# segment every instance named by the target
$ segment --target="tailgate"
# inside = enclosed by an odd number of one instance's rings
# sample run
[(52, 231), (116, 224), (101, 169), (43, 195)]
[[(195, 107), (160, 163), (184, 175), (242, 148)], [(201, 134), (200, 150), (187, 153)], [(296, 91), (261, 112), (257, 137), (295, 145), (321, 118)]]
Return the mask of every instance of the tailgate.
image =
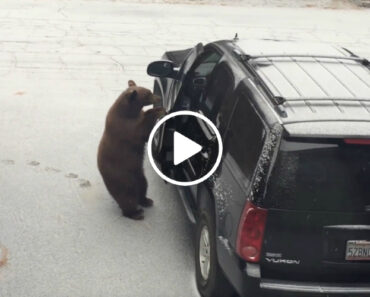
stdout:
[(282, 210), (271, 209), (268, 214), (261, 266), (262, 277), (294, 280), (301, 281), (323, 281), (368, 282), (370, 278), (370, 261), (359, 256), (358, 259), (346, 260), (346, 252), (348, 243), (370, 241), (370, 232), (369, 215), (365, 213), (340, 213), (318, 212), (309, 212)]
[(357, 140), (307, 139), (287, 139), (283, 140), (268, 184), (263, 207), (268, 209), (268, 214), (265, 232), (261, 272), (263, 278), (316, 281), (370, 282), (370, 142), (366, 140), (356, 141)]

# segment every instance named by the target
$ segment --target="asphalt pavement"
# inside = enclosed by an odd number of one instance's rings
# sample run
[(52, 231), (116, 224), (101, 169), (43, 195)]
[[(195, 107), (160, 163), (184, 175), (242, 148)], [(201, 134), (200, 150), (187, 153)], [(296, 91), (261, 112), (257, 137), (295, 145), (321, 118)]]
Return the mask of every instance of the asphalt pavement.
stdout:
[(145, 168), (149, 183), (148, 196), (154, 199), (155, 206), (145, 212), (145, 221), (138, 222), (122, 217), (119, 209), (106, 190), (96, 166), (96, 151), (103, 129), (106, 112), (115, 99), (126, 86), (129, 79), (135, 80), (141, 86), (152, 87), (152, 79), (146, 75), (146, 65), (161, 56), (164, 51), (191, 47), (200, 42), (232, 38), (237, 31), (240, 38), (305, 41), (330, 43), (347, 47), (363, 56), (370, 57), (370, 10), (363, 9), (283, 8), (274, 7), (186, 5), (181, 4), (131, 3), (125, 1), (89, 0), (58, 1), (54, 0), (2, 0), (0, 4), (0, 297), (39, 297), (48, 296), (99, 297), (165, 296), (187, 297), (198, 296), (195, 286), (192, 230), (174, 187), (164, 184), (146, 161)]

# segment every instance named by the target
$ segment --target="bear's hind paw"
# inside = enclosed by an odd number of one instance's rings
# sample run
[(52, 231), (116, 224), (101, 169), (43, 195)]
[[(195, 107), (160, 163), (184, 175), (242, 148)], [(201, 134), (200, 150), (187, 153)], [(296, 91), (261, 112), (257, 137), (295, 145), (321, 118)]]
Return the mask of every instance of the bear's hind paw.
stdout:
[(134, 212), (128, 213), (123, 212), (123, 214), (124, 216), (134, 220), (142, 220), (144, 219), (143, 210), (144, 209), (139, 209)]
[(139, 204), (144, 207), (149, 207), (153, 206), (154, 203), (152, 199), (146, 197), (146, 198), (142, 200)]

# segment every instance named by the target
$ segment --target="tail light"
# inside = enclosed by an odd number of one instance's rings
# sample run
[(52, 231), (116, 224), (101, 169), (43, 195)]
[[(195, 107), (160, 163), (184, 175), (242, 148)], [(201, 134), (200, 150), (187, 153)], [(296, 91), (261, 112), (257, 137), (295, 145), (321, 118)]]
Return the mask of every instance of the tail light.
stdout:
[(370, 139), (344, 139), (344, 142), (347, 144), (351, 144), (366, 145), (370, 145)]
[(267, 210), (262, 208), (257, 207), (253, 204), (251, 202), (247, 202), (242, 214), (241, 219), (239, 225), (237, 242), (236, 246), (237, 248), (237, 254), (245, 260), (251, 262), (259, 262), (260, 258), (266, 222), (267, 214)]

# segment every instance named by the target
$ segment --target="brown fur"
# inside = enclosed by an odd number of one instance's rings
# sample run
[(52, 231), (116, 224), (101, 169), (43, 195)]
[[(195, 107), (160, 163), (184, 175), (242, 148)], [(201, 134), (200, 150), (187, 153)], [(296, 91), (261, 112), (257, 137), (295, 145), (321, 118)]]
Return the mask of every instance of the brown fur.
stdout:
[(137, 86), (133, 81), (129, 81), (129, 88), (120, 95), (110, 109), (106, 118), (105, 130), (100, 143), (98, 151), (98, 167), (108, 191), (116, 201), (122, 210), (123, 215), (135, 219), (143, 219), (142, 210), (138, 205), (147, 206), (152, 206), (152, 200), (146, 197), (147, 183), (143, 170), (144, 148), (145, 144), (156, 121), (164, 112), (164, 108), (156, 108), (142, 111), (142, 107), (146, 105), (152, 104), (159, 100), (150, 90)]

